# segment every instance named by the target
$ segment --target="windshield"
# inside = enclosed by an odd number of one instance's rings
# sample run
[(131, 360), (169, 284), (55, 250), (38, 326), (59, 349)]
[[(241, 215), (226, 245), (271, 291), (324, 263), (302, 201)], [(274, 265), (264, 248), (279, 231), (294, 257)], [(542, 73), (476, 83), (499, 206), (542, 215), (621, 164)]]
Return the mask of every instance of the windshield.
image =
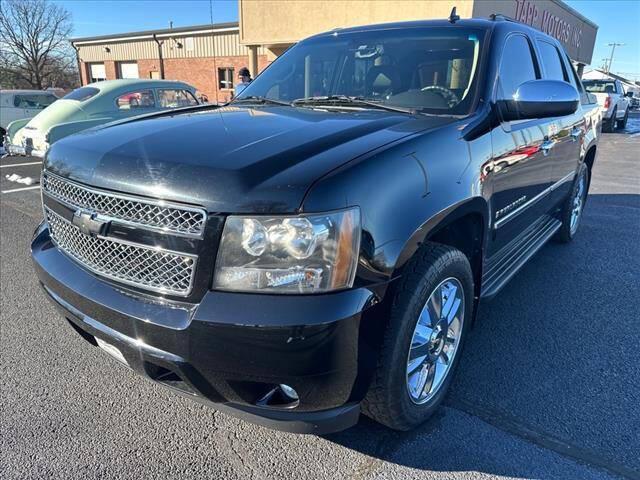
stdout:
[(458, 27), (437, 27), (433, 28), (411, 28), (329, 34), (304, 41), (291, 48), (271, 65), (240, 94), (238, 98), (258, 97), (287, 102), (311, 97), (346, 96), (375, 101), (389, 106), (408, 107), (432, 113), (451, 114), (467, 114), (472, 107), (477, 83), (479, 58), (485, 31), (478, 29), (462, 29)]
[(616, 93), (615, 82), (611, 81), (605, 81), (587, 80), (582, 82), (584, 87), (588, 92), (595, 93)]

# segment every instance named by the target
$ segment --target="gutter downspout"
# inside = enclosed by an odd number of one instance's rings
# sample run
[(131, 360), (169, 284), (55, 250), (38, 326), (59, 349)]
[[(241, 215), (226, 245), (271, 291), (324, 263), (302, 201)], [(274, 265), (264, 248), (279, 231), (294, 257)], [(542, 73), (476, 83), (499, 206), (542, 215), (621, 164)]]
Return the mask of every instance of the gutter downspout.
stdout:
[(82, 75), (80, 58), (79, 53), (79, 48), (72, 42), (71, 41), (71, 45), (75, 52), (77, 66), (78, 70), (79, 80), (79, 85), (83, 87), (83, 79)]
[(164, 68), (164, 63), (162, 51), (162, 46), (164, 42), (159, 41), (157, 38), (157, 34), (153, 33), (153, 38), (156, 43), (158, 48), (158, 52), (160, 71), (160, 77), (161, 79), (165, 79)]

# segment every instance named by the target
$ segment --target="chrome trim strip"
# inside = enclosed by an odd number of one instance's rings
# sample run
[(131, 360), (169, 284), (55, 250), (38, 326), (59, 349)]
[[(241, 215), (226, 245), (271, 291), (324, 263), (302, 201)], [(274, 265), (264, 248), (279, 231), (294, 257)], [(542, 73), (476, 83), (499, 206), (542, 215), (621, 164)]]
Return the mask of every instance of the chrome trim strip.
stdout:
[[(193, 289), (198, 261), (198, 256), (193, 254), (187, 253), (131, 242), (116, 238), (97, 235), (96, 238), (114, 243), (118, 243), (145, 250), (164, 252), (170, 254), (178, 256), (191, 258), (193, 262), (188, 290), (181, 292), (169, 289), (149, 286), (112, 275), (106, 272), (97, 270), (86, 263), (81, 259), (76, 257), (74, 254), (58, 244), (53, 235), (49, 234), (50, 238), (52, 242), (59, 250), (72, 259), (75, 263), (97, 275), (114, 281), (115, 282), (132, 286), (140, 289), (173, 296), (186, 297), (190, 295)], [(52, 210), (45, 206), (45, 219), (48, 223), (47, 215), (49, 213), (57, 216), (64, 222), (77, 229), (77, 227)]]
[[(112, 198), (126, 200), (148, 205), (157, 206), (164, 208), (200, 213), (203, 217), (200, 233), (187, 233), (131, 221), (97, 212), (102, 219), (111, 221), (125, 225), (169, 235), (201, 239), (204, 237), (204, 233), (208, 217), (206, 210), (202, 208), (187, 206), (161, 200), (155, 200), (125, 194), (115, 193), (90, 187), (57, 175), (43, 169), (41, 180), (46, 176), (50, 176), (61, 182), (72, 184), (76, 187), (95, 194), (107, 196)], [(91, 208), (86, 206), (74, 204), (44, 189), (44, 183), (41, 183), (43, 187), (42, 190), (47, 196), (56, 200), (73, 209), (82, 208)]]
[(485, 281), (482, 281), (480, 298), (492, 297), (498, 294), (500, 291), (527, 262), (532, 256), (536, 254), (561, 227), (561, 223), (558, 221), (549, 229), (549, 224), (541, 226), (541, 231), (548, 229), (546, 233), (534, 239), (532, 245), (521, 253), (517, 261), (504, 275), (496, 277), (496, 280), (491, 284), (487, 285)]
[(573, 179), (575, 175), (574, 171), (561, 179), (557, 182), (548, 187), (537, 195), (504, 217), (494, 222), (494, 229), (499, 229), (511, 220), (533, 205), (547, 195), (567, 181)]

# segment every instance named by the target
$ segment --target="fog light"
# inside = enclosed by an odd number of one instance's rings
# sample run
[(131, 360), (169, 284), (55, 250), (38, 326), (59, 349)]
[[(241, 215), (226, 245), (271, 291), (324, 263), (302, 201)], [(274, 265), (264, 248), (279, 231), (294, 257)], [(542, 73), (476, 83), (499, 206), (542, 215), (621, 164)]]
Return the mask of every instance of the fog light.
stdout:
[(295, 401), (299, 401), (299, 397), (295, 389), (285, 384), (280, 384), (279, 386), (282, 391), (284, 395), (290, 398)]
[(295, 389), (285, 384), (280, 384), (275, 386), (259, 399), (256, 401), (256, 405), (276, 409), (293, 409), (300, 405), (299, 397)]

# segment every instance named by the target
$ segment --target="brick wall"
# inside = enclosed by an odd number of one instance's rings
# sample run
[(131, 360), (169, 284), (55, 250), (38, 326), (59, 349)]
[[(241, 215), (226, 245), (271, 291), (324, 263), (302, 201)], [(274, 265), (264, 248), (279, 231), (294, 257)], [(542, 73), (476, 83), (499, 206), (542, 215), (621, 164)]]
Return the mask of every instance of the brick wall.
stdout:
[[(220, 57), (164, 59), (164, 67), (165, 79), (183, 81), (192, 85), (201, 93), (207, 96), (211, 102), (216, 102), (216, 92), (218, 102), (226, 102), (232, 98), (233, 89), (218, 89), (217, 68), (234, 68), (234, 84), (238, 82), (237, 75), (240, 68), (248, 66), (248, 59), (245, 55), (235, 57)], [(151, 78), (153, 72), (160, 72), (160, 63), (158, 59), (137, 60), (139, 78)], [(117, 70), (115, 61), (104, 61), (107, 79), (117, 79)], [(88, 72), (89, 64), (81, 61), (81, 71), (83, 84), (87, 84), (89, 76)], [(260, 55), (258, 59), (258, 66), (261, 71), (270, 63), (266, 55)]]

